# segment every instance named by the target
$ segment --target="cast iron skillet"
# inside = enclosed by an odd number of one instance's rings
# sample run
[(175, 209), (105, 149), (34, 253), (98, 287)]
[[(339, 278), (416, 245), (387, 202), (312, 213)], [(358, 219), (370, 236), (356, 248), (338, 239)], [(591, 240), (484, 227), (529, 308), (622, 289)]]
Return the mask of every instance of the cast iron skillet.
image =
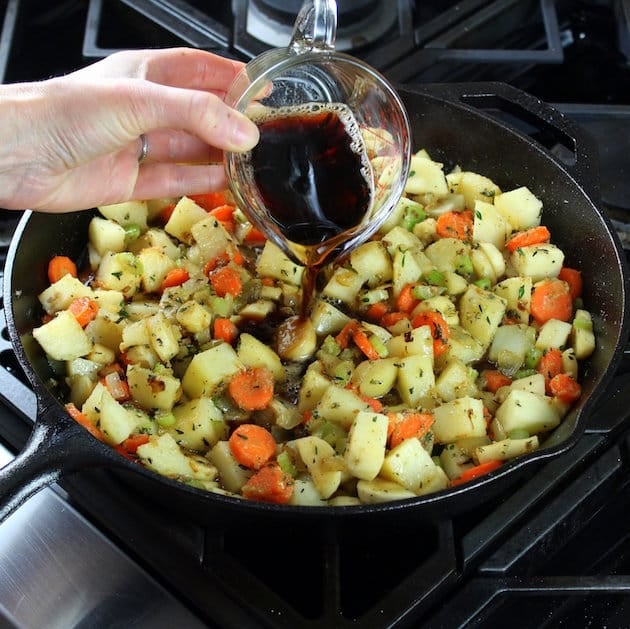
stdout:
[[(94, 466), (115, 468), (122, 481), (202, 522), (228, 521), (239, 517), (310, 518), (400, 517), (430, 519), (448, 516), (499, 495), (524, 476), (534, 474), (542, 462), (568, 450), (582, 435), (587, 418), (615, 371), (628, 335), (627, 270), (615, 233), (597, 205), (597, 187), (588, 140), (559, 113), (534, 98), (502, 84), (448, 85), (399, 90), (410, 113), (415, 149), (425, 147), (435, 159), (489, 176), (505, 190), (526, 184), (544, 203), (544, 221), (550, 228), (554, 241), (564, 250), (568, 264), (583, 271), (585, 301), (593, 315), (598, 347), (581, 375), (584, 397), (540, 450), (505, 464), (498, 470), (467, 485), (402, 502), (348, 507), (305, 508), (263, 504), (205, 492), (159, 476), (128, 460), (90, 436), (65, 413), (56, 392), (52, 369), (30, 332), (42, 315), (37, 296), (47, 286), (47, 261), (56, 253), (78, 258), (85, 250), (90, 212), (59, 215), (27, 212), (20, 223), (9, 251), (5, 274), (4, 299), (9, 333), (19, 361), (34, 388), (38, 403), (38, 416), (29, 441), (17, 458), (0, 471), (0, 519), (5, 517), (38, 490), (69, 473)], [(562, 161), (531, 137), (514, 131), (507, 118), (515, 115), (521, 125), (530, 120), (537, 135), (551, 140), (569, 159)], [(479, 109), (497, 107), (503, 122)]]

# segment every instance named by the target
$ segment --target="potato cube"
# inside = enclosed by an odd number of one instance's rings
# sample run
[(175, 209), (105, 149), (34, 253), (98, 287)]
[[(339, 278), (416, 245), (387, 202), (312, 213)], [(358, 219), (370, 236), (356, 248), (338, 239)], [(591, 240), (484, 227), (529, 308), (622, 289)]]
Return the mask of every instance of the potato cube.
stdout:
[(489, 291), (484, 290), (471, 283), (460, 299), (460, 312), (461, 326), (480, 342), (484, 348), (489, 346), (502, 320), (506, 310), (507, 304), (506, 300)]
[(392, 262), (389, 254), (382, 241), (368, 241), (357, 248), (350, 254), (350, 263), (352, 267), (368, 284), (371, 287), (377, 286), (392, 279)]
[(476, 200), (473, 215), (473, 242), (478, 243), (484, 242), (494, 244), (499, 250), (504, 247), (507, 237), (512, 232), (512, 227), (506, 219), (497, 209), (492, 203)]
[(96, 216), (90, 222), (88, 232), (89, 241), (100, 258), (109, 252), (121, 252), (125, 250), (125, 244), (126, 233), (124, 227), (114, 221)]
[(164, 228), (166, 232), (184, 243), (191, 244), (195, 241), (192, 233), (192, 226), (196, 223), (207, 218), (208, 216), (207, 212), (188, 197), (184, 196), (177, 203), (169, 219)]
[(494, 204), (498, 211), (502, 214), (515, 230), (519, 231), (540, 225), (542, 210), (542, 203), (527, 187), (522, 187), (499, 194), (494, 197)]
[(308, 436), (294, 440), (293, 445), (296, 449), (313, 480), (314, 484), (322, 498), (327, 499), (337, 490), (341, 482), (342, 474), (335, 462), (339, 458), (332, 446), (327, 442), (320, 438), (315, 436)]
[(372, 480), (359, 480), (357, 484), (357, 493), (362, 504), (378, 504), (393, 501), (414, 498), (415, 494), (399, 484), (395, 482), (377, 477)]
[(425, 397), (429, 395), (435, 385), (435, 377), (433, 369), (433, 357), (419, 354), (399, 359), (397, 363), (398, 367), (397, 389), (404, 403), (411, 407), (415, 407), (419, 405)]
[(140, 265), (136, 257), (131, 252), (126, 252), (114, 253), (110, 252), (103, 256), (97, 271), (96, 280), (102, 288), (120, 291), (126, 297), (130, 297), (137, 292), (140, 287), (142, 278)]
[(462, 397), (438, 406), (433, 410), (434, 416), (433, 432), (437, 443), (450, 443), (466, 437), (478, 437), (486, 435), (486, 424), (482, 400), (470, 397)]
[(227, 383), (232, 376), (242, 370), (244, 366), (231, 346), (226, 343), (222, 343), (194, 356), (185, 372), (182, 381), (184, 391), (190, 398), (211, 397), (218, 388)]
[(138, 225), (143, 232), (147, 229), (148, 207), (146, 201), (131, 200), (122, 203), (99, 206), (98, 209), (103, 216), (116, 222), (124, 227), (130, 225)]
[(111, 445), (117, 445), (121, 443), (131, 435), (138, 428), (138, 416), (126, 408), (112, 397), (106, 388), (102, 393), (100, 400), (99, 427), (103, 434), (106, 441)]
[(141, 250), (136, 256), (142, 267), (141, 277), (144, 290), (148, 292), (158, 292), (167, 274), (176, 266), (175, 261), (156, 247), (150, 247)]
[(497, 410), (495, 416), (506, 435), (515, 430), (525, 430), (531, 435), (541, 432), (545, 432), (554, 428), (560, 423), (561, 417), (554, 403), (553, 398), (538, 395), (527, 390), (513, 389)]
[(66, 361), (75, 359), (88, 354), (92, 348), (92, 342), (73, 314), (65, 310), (60, 312), (52, 319), (43, 325), (33, 329), (33, 335), (48, 356), (53, 359)]
[(157, 372), (135, 364), (127, 366), (127, 379), (132, 398), (138, 405), (147, 410), (156, 409), (170, 411), (174, 406), (181, 396), (181, 384), (179, 379), (168, 373)]
[(506, 300), (506, 313), (510, 318), (515, 319), (520, 323), (528, 324), (529, 320), (532, 286), (532, 278), (518, 276), (506, 278), (494, 286), (493, 292), (500, 297)]
[(253, 474), (253, 471), (245, 468), (239, 464), (232, 454), (228, 441), (218, 441), (207, 455), (207, 459), (217, 468), (221, 483), (226, 490), (235, 493), (239, 492), (241, 488)]
[(190, 450), (205, 452), (220, 440), (228, 437), (228, 428), (221, 412), (210, 398), (197, 398), (180, 405), (176, 405), (172, 410), (177, 422), (167, 430), (178, 444)]
[(397, 359), (386, 358), (367, 361), (362, 361), (355, 369), (351, 378), (352, 382), (357, 385), (361, 394), (373, 398), (380, 398), (387, 394), (395, 384), (398, 372)]
[(256, 272), (261, 277), (270, 277), (295, 286), (301, 286), (304, 271), (304, 267), (295, 263), (284, 254), (279, 247), (269, 240), (267, 240), (256, 264)]
[(286, 370), (278, 354), (270, 347), (262, 342), (252, 335), (247, 333), (242, 333), (239, 337), (239, 342), (237, 352), (238, 357), (242, 364), (248, 367), (265, 367), (271, 371), (276, 382), (283, 382), (286, 378)]
[(344, 457), (347, 471), (357, 478), (365, 480), (373, 480), (378, 474), (384, 461), (388, 427), (388, 419), (386, 415), (374, 412), (359, 411), (356, 415), (350, 429)]
[(445, 176), (442, 169), (443, 165), (417, 154), (412, 156), (409, 176), (406, 183), (405, 189), (405, 193), (415, 195), (430, 193), (437, 196), (448, 194), (448, 188)]
[(549, 243), (541, 244), (522, 247), (515, 250), (510, 257), (510, 261), (517, 274), (521, 276), (529, 276), (534, 283), (543, 279), (557, 277), (562, 267), (564, 260), (564, 253), (556, 245)]

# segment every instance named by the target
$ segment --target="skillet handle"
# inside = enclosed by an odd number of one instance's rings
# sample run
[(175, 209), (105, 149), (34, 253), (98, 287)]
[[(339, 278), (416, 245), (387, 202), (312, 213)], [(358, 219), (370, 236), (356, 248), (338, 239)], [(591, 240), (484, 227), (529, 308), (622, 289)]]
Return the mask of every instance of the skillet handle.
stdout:
[[(4, 521), (9, 515), (31, 497), (66, 474), (82, 468), (103, 464), (104, 455), (95, 447), (90, 446), (97, 443), (82, 427), (67, 416), (61, 407), (54, 402), (45, 407), (40, 404), (40, 411), (28, 441), (20, 453), (0, 470), (0, 522)], [(111, 466), (112, 461), (104, 454)]]
[(504, 83), (494, 82), (481, 82), (477, 83), (460, 83), (432, 84), (429, 92), (455, 103), (462, 103), (476, 109), (518, 131), (527, 135), (556, 160), (587, 193), (591, 198), (601, 199), (601, 192), (599, 182), (599, 155), (596, 142), (585, 130), (554, 107), (530, 94)]

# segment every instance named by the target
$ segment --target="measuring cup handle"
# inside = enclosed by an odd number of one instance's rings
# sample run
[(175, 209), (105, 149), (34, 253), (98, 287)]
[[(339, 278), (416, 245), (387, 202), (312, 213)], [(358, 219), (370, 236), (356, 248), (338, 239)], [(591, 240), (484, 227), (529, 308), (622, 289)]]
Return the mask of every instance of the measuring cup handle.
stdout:
[(319, 50), (333, 50), (335, 45), (337, 22), (337, 5), (335, 0), (306, 0), (302, 6), (295, 23), (291, 41), (288, 48), (297, 54), (301, 53)]

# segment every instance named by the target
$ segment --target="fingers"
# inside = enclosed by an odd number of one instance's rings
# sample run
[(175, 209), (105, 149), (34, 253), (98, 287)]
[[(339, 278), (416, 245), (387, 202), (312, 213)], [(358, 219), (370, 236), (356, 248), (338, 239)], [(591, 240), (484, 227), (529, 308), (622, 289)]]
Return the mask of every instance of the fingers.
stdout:
[(139, 169), (134, 190), (129, 198), (146, 199), (168, 197), (175, 197), (193, 194), (200, 194), (227, 188), (227, 181), (223, 165), (199, 165), (157, 164), (147, 162)]
[[(185, 132), (163, 129), (144, 133), (147, 144), (147, 154), (144, 161), (155, 162), (194, 163), (202, 163), (221, 162), (224, 153), (219, 149), (208, 144), (197, 137)], [(138, 147), (138, 156), (141, 151)]]

